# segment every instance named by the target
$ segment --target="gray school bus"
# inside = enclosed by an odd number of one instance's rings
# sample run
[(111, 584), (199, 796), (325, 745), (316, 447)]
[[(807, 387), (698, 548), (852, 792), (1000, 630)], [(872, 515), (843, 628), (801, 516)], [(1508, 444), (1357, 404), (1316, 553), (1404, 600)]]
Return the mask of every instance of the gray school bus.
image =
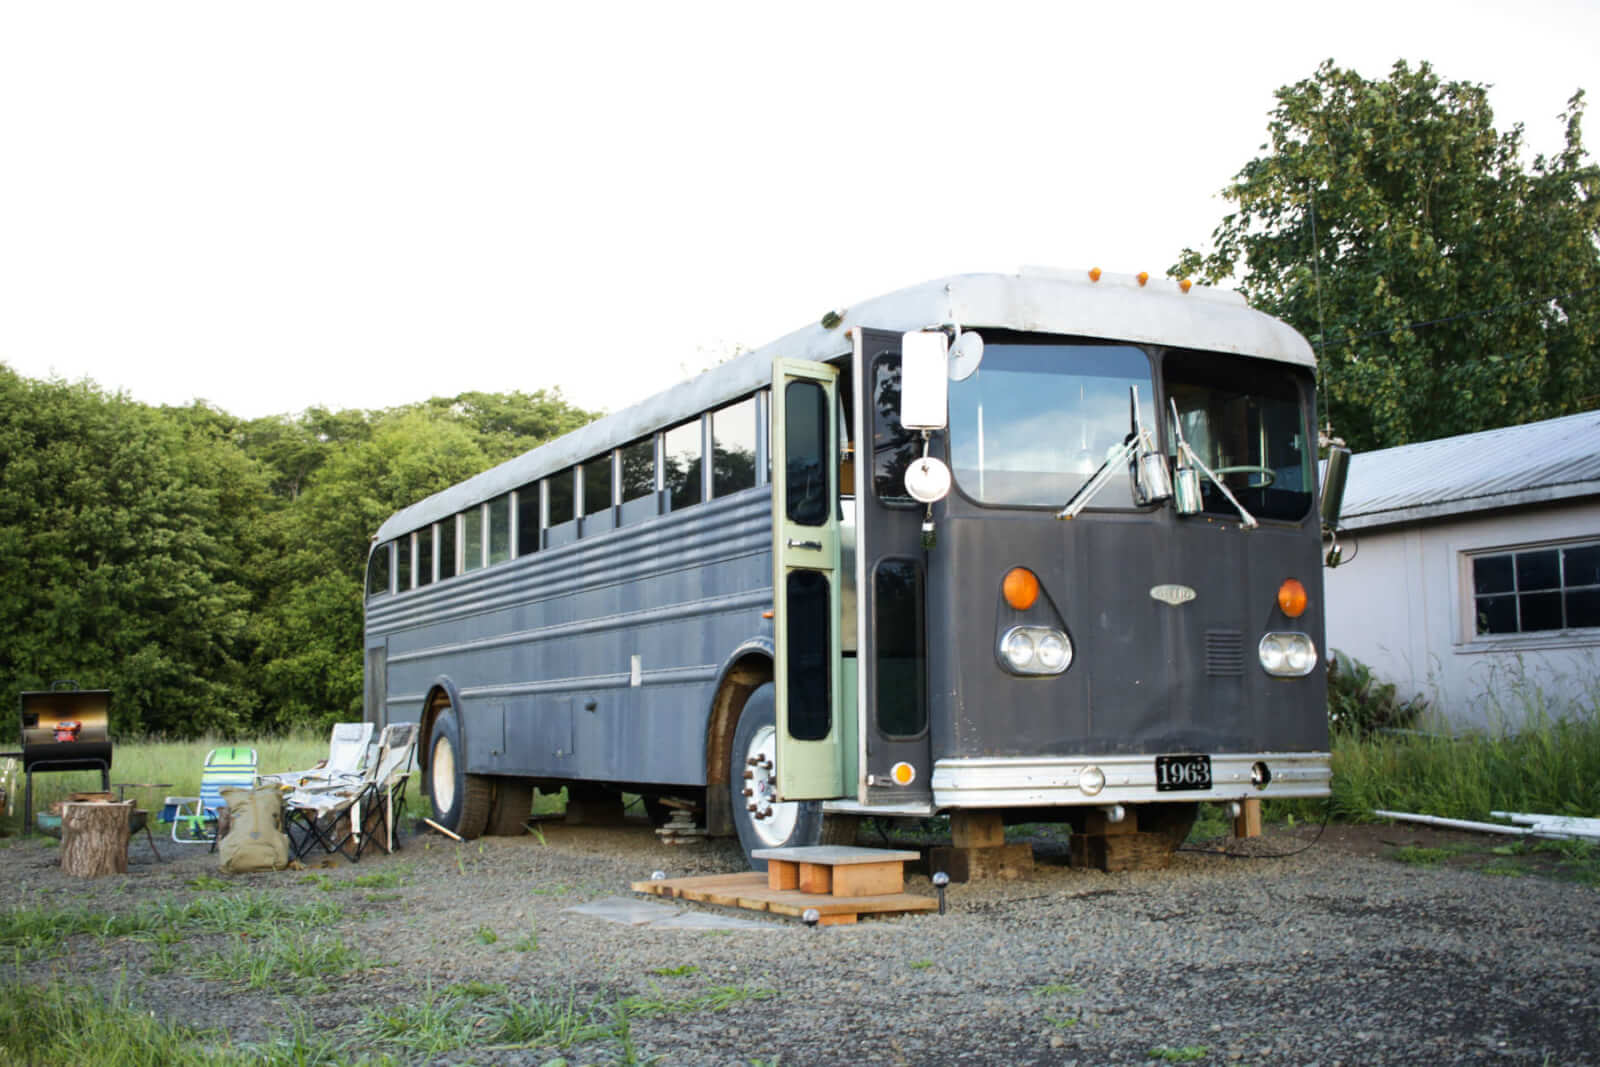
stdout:
[(832, 817), (997, 811), (1007, 821), (1076, 821), (1097, 810), (1181, 837), (1201, 802), (1326, 795), (1329, 788), (1313, 353), (1299, 333), (1226, 292), (1144, 277), (1028, 270), (940, 279), (855, 305), (401, 510), (376, 532), (368, 568), (365, 631), (366, 717), (421, 723), (420, 773), (437, 822), (463, 837), (522, 831), (536, 788), (628, 792), (687, 811), (712, 835), (737, 833), (745, 849), (818, 842)]

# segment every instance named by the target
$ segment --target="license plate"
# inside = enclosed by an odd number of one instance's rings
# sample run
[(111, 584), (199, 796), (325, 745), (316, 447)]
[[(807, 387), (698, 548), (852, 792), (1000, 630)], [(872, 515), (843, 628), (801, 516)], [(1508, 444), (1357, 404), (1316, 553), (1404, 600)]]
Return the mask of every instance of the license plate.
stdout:
[(1157, 756), (1155, 760), (1156, 788), (1158, 792), (1208, 790), (1213, 788), (1210, 755), (1174, 755), (1170, 756)]

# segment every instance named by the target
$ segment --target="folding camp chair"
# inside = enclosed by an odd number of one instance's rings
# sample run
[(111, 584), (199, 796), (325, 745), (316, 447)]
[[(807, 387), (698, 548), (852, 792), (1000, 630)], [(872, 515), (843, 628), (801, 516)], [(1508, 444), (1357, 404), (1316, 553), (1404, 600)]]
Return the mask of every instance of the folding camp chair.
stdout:
[(417, 724), (407, 723), (386, 726), (376, 745), (369, 771), (358, 780), (324, 786), (311, 785), (290, 791), (285, 798), (286, 822), (291, 830), (291, 845), (297, 858), (304, 856), (313, 846), (320, 845), (327, 853), (342, 853), (353, 862), (358, 862), (368, 842), (382, 830), (385, 849), (393, 851), (395, 822), (414, 761)]
[(288, 789), (316, 788), (341, 785), (359, 781), (367, 768), (373, 733), (373, 724), (366, 722), (335, 724), (332, 729), (327, 759), (318, 767), (303, 771), (282, 772), (260, 776), (259, 782)]
[(240, 747), (215, 748), (208, 754), (203, 771), (199, 797), (167, 797), (163, 815), (172, 815), (172, 837), (175, 842), (192, 844), (207, 843), (215, 847), (219, 814), (227, 806), (220, 795), (223, 788), (250, 788), (254, 785), (257, 756), (255, 749)]

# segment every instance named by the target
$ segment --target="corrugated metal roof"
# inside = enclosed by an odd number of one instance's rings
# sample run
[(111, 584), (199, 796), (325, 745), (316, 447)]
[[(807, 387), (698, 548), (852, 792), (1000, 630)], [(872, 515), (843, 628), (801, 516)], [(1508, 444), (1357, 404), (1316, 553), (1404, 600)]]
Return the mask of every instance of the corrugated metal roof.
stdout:
[(1359, 454), (1352, 458), (1340, 523), (1341, 528), (1365, 529), (1493, 509), (1600, 494), (1600, 412), (1596, 411)]

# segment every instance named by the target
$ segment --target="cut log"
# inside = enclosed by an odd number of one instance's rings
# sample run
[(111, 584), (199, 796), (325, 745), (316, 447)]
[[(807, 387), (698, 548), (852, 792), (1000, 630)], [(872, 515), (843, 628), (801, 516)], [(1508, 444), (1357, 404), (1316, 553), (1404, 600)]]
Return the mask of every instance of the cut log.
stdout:
[(134, 801), (119, 803), (68, 803), (63, 807), (62, 826), (61, 865), (63, 873), (82, 878), (93, 878), (113, 874), (125, 874), (128, 869), (127, 855)]

